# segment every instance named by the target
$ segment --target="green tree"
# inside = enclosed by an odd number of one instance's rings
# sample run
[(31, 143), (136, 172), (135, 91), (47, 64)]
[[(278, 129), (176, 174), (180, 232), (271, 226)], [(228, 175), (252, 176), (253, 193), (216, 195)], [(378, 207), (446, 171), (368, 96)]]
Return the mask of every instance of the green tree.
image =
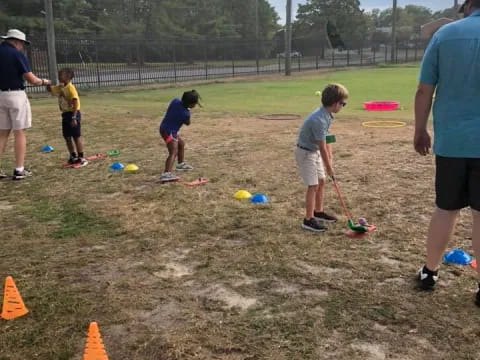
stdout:
[(360, 46), (366, 36), (369, 27), (368, 18), (360, 8), (360, 4), (359, 0), (308, 0), (305, 5), (300, 5), (297, 14), (297, 20), (295, 26), (296, 36), (312, 36), (318, 39), (319, 45), (330, 42), (333, 47), (345, 47), (354, 48)]

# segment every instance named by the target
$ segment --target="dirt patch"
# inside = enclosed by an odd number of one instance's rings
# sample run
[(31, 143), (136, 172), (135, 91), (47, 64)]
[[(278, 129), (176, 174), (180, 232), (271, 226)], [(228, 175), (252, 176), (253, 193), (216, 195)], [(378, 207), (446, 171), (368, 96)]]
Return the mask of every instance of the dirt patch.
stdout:
[(358, 351), (362, 353), (364, 357), (373, 360), (382, 360), (386, 359), (386, 354), (382, 346), (378, 344), (364, 343), (355, 343), (351, 345), (353, 349)]
[(14, 207), (10, 202), (6, 201), (0, 201), (0, 211), (8, 211), (13, 210)]
[(224, 304), (223, 307), (227, 309), (236, 308), (240, 310), (245, 311), (251, 307), (257, 304), (257, 299), (253, 298), (248, 298), (241, 295), (236, 292), (221, 285), (213, 285), (197, 292), (198, 296), (205, 297), (211, 300), (218, 301)]

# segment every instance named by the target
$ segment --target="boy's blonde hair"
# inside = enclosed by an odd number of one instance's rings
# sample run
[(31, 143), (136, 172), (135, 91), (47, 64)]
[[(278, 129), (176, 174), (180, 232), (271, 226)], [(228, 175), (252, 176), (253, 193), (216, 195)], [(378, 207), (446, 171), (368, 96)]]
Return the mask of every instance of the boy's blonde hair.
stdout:
[(323, 106), (330, 106), (335, 104), (348, 98), (349, 94), (347, 89), (342, 85), (337, 83), (327, 84), (322, 93), (322, 102)]

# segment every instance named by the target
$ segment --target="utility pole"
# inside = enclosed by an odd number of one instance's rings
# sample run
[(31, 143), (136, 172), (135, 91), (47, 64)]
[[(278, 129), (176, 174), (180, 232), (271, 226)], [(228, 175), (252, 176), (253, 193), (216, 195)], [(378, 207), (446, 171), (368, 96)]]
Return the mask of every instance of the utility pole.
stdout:
[(392, 36), (391, 43), (392, 41), (391, 48), (391, 61), (392, 63), (396, 62), (397, 39), (396, 32), (396, 27), (397, 7), (397, 0), (393, 0), (392, 15)]
[(458, 0), (454, 0), (454, 8), (457, 9), (458, 9)]
[(292, 29), (291, 19), (292, 15), (292, 0), (287, 0), (286, 13), (285, 37), (285, 75), (290, 77), (291, 73), (291, 51)]
[(258, 40), (259, 34), (259, 0), (255, 0), (255, 31), (256, 37)]
[(57, 62), (55, 46), (55, 37), (53, 17), (53, 13), (52, 0), (45, 0), (44, 2), (45, 6), (45, 10), (47, 30), (47, 38), (48, 60), (49, 77), (53, 84), (57, 84)]
[(259, 73), (259, 0), (255, 0), (255, 25), (256, 51), (256, 65), (257, 73)]

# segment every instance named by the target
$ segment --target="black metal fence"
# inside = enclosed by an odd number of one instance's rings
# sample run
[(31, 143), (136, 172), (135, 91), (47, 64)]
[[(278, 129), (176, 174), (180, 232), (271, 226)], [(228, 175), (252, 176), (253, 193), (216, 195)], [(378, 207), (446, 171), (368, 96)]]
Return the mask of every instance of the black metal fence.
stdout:
[[(219, 39), (185, 40), (179, 39), (157, 40), (102, 39), (90, 38), (80, 39), (57, 39), (56, 46), (58, 68), (69, 67), (75, 69), (75, 85), (80, 88), (88, 88), (152, 83), (173, 83), (182, 81), (231, 77), (269, 73), (285, 73), (285, 59), (283, 41), (274, 40), (262, 41), (247, 41), (236, 39)], [(401, 63), (417, 61), (421, 59), (426, 44), (422, 41), (413, 41), (402, 44), (398, 44), (393, 61), (391, 47), (383, 44), (366, 44), (356, 49), (335, 49), (327, 48), (321, 43), (316, 44), (315, 39), (294, 39), (293, 44), (299, 48), (292, 51), (292, 71), (354, 66), (368, 66), (380, 63)], [(48, 60), (46, 39), (39, 39), (33, 41), (27, 52), (34, 72), (39, 76), (48, 77)], [(38, 87), (29, 87), (29, 91), (39, 92), (44, 90)]]

